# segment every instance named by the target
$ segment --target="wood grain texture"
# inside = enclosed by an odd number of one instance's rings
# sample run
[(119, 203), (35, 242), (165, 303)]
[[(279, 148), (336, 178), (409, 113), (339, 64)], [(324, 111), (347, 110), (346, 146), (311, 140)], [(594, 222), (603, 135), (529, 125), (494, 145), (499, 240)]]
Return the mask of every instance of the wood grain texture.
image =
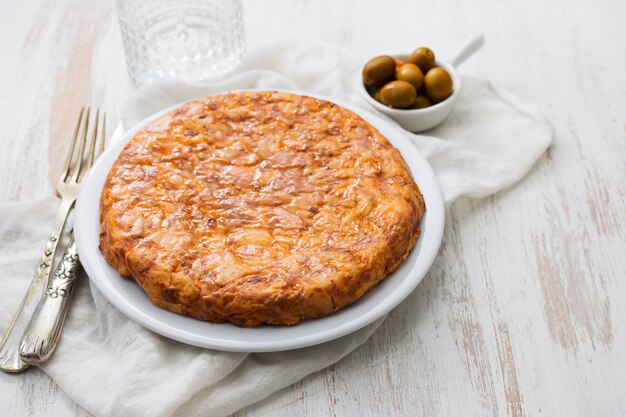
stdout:
[[(408, 415), (461, 416), (611, 416), (626, 415), (625, 378), (626, 267), (624, 235), (626, 220), (626, 83), (623, 76), (626, 3), (618, 0), (557, 2), (478, 0), (470, 3), (397, 0), (383, 4), (374, 0), (314, 1), (245, 0), (245, 19), (249, 46), (295, 34), (335, 43), (370, 54), (409, 50), (422, 43), (446, 56), (472, 31), (485, 31), (486, 48), (463, 66), (462, 72), (491, 80), (544, 109), (556, 127), (556, 143), (521, 184), (483, 200), (458, 200), (450, 209), (442, 250), (428, 276), (413, 294), (392, 313), (370, 341), (342, 361), (234, 414), (238, 417), (279, 416), (389, 416)], [(0, 142), (0, 201), (13, 201), (47, 193), (67, 143), (64, 137), (80, 105), (93, 104), (108, 109), (113, 126), (121, 116), (123, 96), (130, 90), (113, 4), (109, 1), (33, 1), (0, 3), (0, 92)], [(37, 369), (18, 376), (0, 374), (0, 415), (82, 416), (87, 415)]]

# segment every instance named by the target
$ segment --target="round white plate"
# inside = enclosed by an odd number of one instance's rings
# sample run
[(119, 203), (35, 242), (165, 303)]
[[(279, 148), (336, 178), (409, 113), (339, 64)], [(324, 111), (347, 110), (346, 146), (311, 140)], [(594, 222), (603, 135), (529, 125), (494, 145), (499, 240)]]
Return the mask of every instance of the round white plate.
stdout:
[(142, 127), (156, 119), (171, 109), (164, 110), (146, 119), (128, 131), (100, 157), (85, 180), (76, 204), (74, 227), (74, 233), (81, 262), (91, 281), (108, 301), (125, 315), (143, 326), (162, 335), (191, 345), (228, 351), (253, 352), (280, 351), (305, 347), (335, 339), (353, 332), (373, 322), (393, 309), (414, 290), (427, 272), (436, 256), (442, 239), (445, 217), (443, 199), (432, 168), (411, 142), (398, 130), (379, 117), (350, 105), (316, 95), (300, 92), (293, 92), (334, 102), (357, 113), (374, 126), (399, 150), (406, 161), (425, 199), (426, 213), (421, 222), (422, 232), (416, 245), (408, 256), (394, 272), (354, 304), (326, 317), (304, 321), (295, 326), (261, 326), (253, 328), (242, 328), (226, 323), (218, 324), (208, 323), (161, 309), (152, 304), (145, 293), (134, 281), (122, 278), (116, 270), (108, 264), (99, 250), (99, 205), (100, 195), (107, 175), (124, 146)]

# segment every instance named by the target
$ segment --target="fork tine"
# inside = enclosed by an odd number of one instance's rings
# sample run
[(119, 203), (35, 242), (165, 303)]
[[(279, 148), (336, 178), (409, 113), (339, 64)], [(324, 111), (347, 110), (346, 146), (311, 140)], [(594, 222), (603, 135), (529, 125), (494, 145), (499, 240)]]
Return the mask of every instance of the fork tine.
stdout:
[(81, 168), (84, 155), (84, 151), (87, 138), (88, 129), (90, 112), (90, 107), (88, 107), (86, 114), (86, 122), (84, 125), (82, 133), (82, 138), (77, 155), (77, 158), (74, 171), (72, 175), (71, 181), (76, 182), (78, 178)]
[(94, 160), (94, 156), (96, 144), (97, 136), (98, 138), (99, 116), (99, 109), (96, 109), (96, 114), (95, 119), (94, 126), (92, 130), (92, 135), (89, 146), (88, 157), (86, 167), (87, 171), (92, 165)]
[(83, 107), (81, 110), (74, 132), (73, 138), (63, 167), (62, 176), (63, 180), (67, 179), (69, 172), (70, 165), (74, 151), (75, 146), (77, 139), (79, 130), (83, 120), (83, 116), (85, 108)]
[(104, 152), (106, 139), (106, 112), (103, 112), (102, 121), (102, 125), (100, 141), (100, 146), (98, 156), (99, 156)]

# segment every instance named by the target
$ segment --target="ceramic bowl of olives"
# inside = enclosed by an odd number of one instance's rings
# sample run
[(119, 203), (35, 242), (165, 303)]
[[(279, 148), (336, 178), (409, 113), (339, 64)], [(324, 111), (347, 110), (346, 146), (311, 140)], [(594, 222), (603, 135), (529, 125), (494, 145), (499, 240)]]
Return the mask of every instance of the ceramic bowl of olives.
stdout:
[(392, 118), (405, 129), (412, 132), (421, 132), (437, 126), (449, 115), (460, 94), (462, 83), (456, 68), (483, 45), (485, 38), (481, 35), (476, 35), (467, 40), (450, 61), (438, 60), (433, 51), (426, 47), (419, 47), (409, 54), (380, 55), (367, 62), (358, 78), (358, 87), (366, 101), (376, 109)]

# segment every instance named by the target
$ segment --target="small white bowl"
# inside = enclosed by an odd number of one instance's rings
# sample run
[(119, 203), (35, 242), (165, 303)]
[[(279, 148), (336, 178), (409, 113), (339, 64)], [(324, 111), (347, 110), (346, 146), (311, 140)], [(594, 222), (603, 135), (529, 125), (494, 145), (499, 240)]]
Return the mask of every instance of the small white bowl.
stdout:
[[(362, 74), (358, 73), (357, 82), (358, 88), (364, 98), (371, 106), (395, 120), (401, 127), (411, 132), (422, 132), (438, 125), (449, 115), (460, 94), (462, 83), (456, 68), (483, 45), (484, 41), (483, 35), (479, 34), (469, 38), (454, 56), (454, 57), (449, 63), (444, 61), (437, 61), (435, 65), (445, 69), (451, 76), (453, 83), (453, 91), (450, 97), (432, 106), (421, 109), (397, 109), (391, 108), (375, 100), (368, 92), (362, 81)], [(406, 62), (408, 55), (398, 54), (390, 56)]]
[[(399, 109), (391, 108), (375, 100), (367, 91), (362, 81), (362, 76), (359, 75), (358, 82), (361, 93), (368, 103), (379, 111), (387, 115), (399, 123), (402, 128), (412, 132), (421, 132), (432, 128), (441, 123), (448, 115), (452, 109), (459, 95), (461, 88), (461, 79), (455, 69), (450, 65), (443, 62), (437, 61), (436, 66), (442, 67), (451, 75), (453, 83), (453, 91), (450, 97), (440, 102), (428, 107), (421, 109)], [(405, 62), (409, 55), (392, 55), (392, 57), (401, 59)]]

